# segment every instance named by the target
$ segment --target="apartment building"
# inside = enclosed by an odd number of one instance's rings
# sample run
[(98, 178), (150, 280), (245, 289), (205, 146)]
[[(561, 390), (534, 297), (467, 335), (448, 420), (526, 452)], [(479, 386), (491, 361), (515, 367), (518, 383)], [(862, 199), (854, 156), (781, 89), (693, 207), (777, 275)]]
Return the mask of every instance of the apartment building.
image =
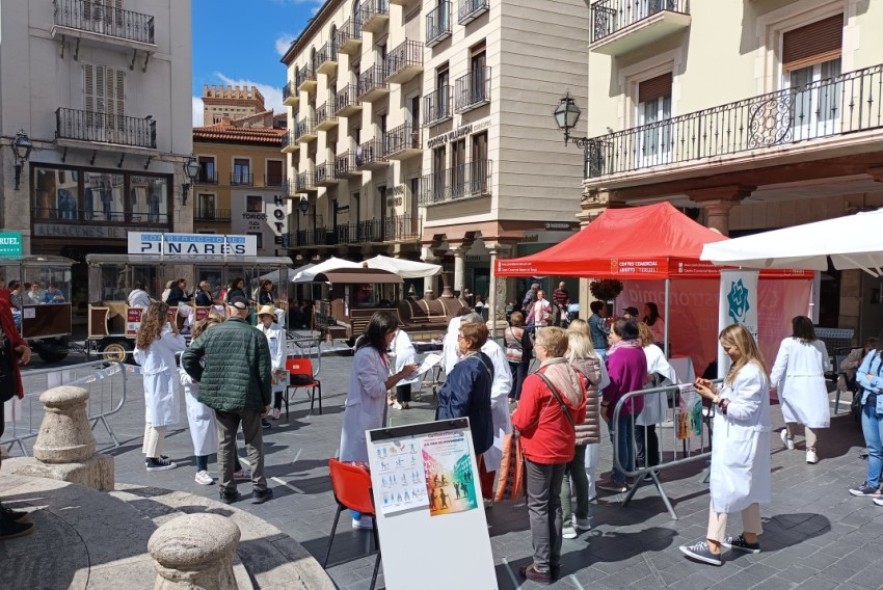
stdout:
[(579, 151), (565, 145), (551, 114), (565, 91), (586, 100), (585, 69), (588, 13), (585, 3), (577, 0), (531, 2), (526, 0), (364, 0), (360, 2), (328, 0), (282, 59), (289, 69), (284, 103), (291, 107), (290, 130), (282, 151), (290, 154), (292, 192), (300, 203), (295, 244), (310, 254), (365, 255), (381, 252), (443, 264), (454, 276), (454, 287), (496, 298), (515, 297), (516, 284), (502, 281), (494, 290), (491, 272), (495, 256), (519, 256), (561, 239), (576, 229), (582, 161)]
[[(588, 142), (583, 217), (588, 220), (604, 207), (647, 203), (663, 199), (693, 210), (704, 224), (735, 236), (838, 216), (883, 205), (882, 131), (883, 40), (877, 33), (883, 25), (883, 3), (860, 0), (719, 0), (711, 3), (682, 0), (600, 0), (591, 3), (591, 36), (589, 59)], [(878, 283), (860, 271), (822, 273), (820, 325), (859, 328), (858, 334), (875, 335), (883, 324)]]
[[(287, 255), (291, 204), (288, 195), (285, 157), (279, 152), (286, 129), (274, 127), (274, 113), (265, 107), (263, 98), (256, 88), (204, 86), (204, 121), (218, 120), (215, 124), (193, 129), (193, 150), (199, 169), (192, 191), (193, 226), (196, 233), (245, 234), (256, 236), (258, 255)], [(239, 118), (230, 118), (228, 113), (241, 114)]]
[[(128, 230), (189, 231), (192, 222), (189, 209), (181, 205), (181, 186), (188, 183), (182, 166), (191, 151), (191, 13), (189, 1), (171, 3), (158, 0), (58, 0), (42, 2), (3, 2), (0, 8), (2, 43), (0, 47), (0, 67), (3, 73), (0, 100), (2, 183), (2, 228), (23, 232), (25, 252), (68, 256), (82, 263), (87, 252), (125, 252)], [(19, 132), (31, 149), (26, 158), (17, 159), (11, 146)], [(85, 279), (85, 264), (76, 265), (73, 277)]]

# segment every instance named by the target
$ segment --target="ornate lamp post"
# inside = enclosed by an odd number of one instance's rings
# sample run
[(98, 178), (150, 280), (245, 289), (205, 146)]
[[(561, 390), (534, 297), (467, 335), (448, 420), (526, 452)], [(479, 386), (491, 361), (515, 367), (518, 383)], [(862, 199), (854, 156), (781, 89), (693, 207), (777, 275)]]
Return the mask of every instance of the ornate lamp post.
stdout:
[(182, 185), (182, 205), (186, 206), (190, 188), (197, 178), (200, 170), (199, 164), (195, 156), (192, 153), (183, 164), (183, 170), (186, 178), (189, 182)]
[(14, 190), (19, 190), (22, 170), (25, 163), (29, 158), (33, 145), (30, 139), (22, 128), (16, 135), (13, 141), (12, 146), (15, 158), (15, 165)]

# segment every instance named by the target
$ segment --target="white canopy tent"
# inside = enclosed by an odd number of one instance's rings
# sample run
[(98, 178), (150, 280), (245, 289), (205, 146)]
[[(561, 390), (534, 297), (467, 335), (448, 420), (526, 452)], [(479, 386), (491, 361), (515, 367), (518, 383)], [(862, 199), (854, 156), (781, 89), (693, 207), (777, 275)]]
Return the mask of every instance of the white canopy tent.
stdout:
[(339, 269), (345, 269), (362, 268), (362, 263), (354, 262), (334, 257), (332, 257), (327, 260), (318, 264), (313, 265), (308, 268), (304, 268), (295, 274), (291, 281), (295, 283), (306, 283), (313, 282), (316, 276), (327, 271)]
[(423, 278), (439, 274), (442, 270), (442, 266), (434, 264), (420, 262), (384, 256), (385, 255), (378, 255), (374, 257), (366, 260), (365, 263), (370, 268), (385, 270), (396, 274), (405, 279), (410, 279)]
[(699, 259), (725, 266), (737, 266), (762, 269), (771, 268), (789, 269), (828, 270), (828, 256), (837, 270), (860, 269), (877, 278), (883, 277), (883, 208), (873, 211), (810, 223), (704, 245)]
[[(316, 265), (308, 262), (308, 264), (295, 268), (290, 268), (286, 269), (287, 275), (283, 273), (283, 281), (289, 282), (293, 282), (295, 277), (299, 272), (304, 271)], [(275, 281), (279, 279), (279, 274), (275, 270), (259, 277), (260, 280), (268, 280)]]

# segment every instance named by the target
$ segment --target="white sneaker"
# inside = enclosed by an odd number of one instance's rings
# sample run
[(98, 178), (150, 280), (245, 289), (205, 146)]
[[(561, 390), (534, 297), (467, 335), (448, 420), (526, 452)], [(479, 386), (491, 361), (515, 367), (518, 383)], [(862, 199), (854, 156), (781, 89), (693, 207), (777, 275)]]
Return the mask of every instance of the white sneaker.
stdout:
[(878, 506), (883, 506), (883, 497), (876, 497), (872, 499), (873, 503)]
[(281, 415), (281, 410), (277, 408), (275, 408), (270, 412), (270, 417), (274, 420), (279, 420), (279, 419)]
[(214, 480), (206, 470), (200, 470), (195, 475), (194, 480), (197, 484), (204, 485), (210, 485), (214, 483)]
[(591, 530), (591, 526), (590, 522), (588, 518), (580, 518), (574, 517), (573, 521), (574, 523), (574, 527), (578, 530), (582, 531), (586, 531)]
[(369, 530), (373, 529), (373, 522), (371, 517), (363, 516), (359, 519), (352, 518), (352, 528), (355, 530)]
[(562, 532), (562, 537), (565, 539), (575, 539), (578, 535), (576, 529), (572, 526), (564, 526)]
[(818, 463), (819, 460), (817, 454), (814, 450), (807, 450), (806, 453), (806, 462), (810, 464), (814, 464)]
[(780, 433), (780, 437), (784, 446), (789, 450), (794, 450), (795, 446), (794, 445), (793, 438), (788, 437), (787, 429), (783, 429)]
[(398, 401), (394, 401), (392, 405), (392, 408), (398, 410), (402, 410), (403, 408), (402, 403), (401, 405)]

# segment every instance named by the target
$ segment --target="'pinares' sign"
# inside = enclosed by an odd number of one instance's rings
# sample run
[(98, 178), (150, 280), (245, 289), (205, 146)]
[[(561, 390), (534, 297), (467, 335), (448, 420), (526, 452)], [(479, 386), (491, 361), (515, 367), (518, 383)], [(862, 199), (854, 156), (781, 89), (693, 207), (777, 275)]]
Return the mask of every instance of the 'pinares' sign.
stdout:
[(174, 256), (198, 257), (205, 256), (257, 256), (257, 243), (256, 236), (248, 235), (190, 234), (145, 232), (128, 232), (128, 254), (148, 254), (173, 257)]

